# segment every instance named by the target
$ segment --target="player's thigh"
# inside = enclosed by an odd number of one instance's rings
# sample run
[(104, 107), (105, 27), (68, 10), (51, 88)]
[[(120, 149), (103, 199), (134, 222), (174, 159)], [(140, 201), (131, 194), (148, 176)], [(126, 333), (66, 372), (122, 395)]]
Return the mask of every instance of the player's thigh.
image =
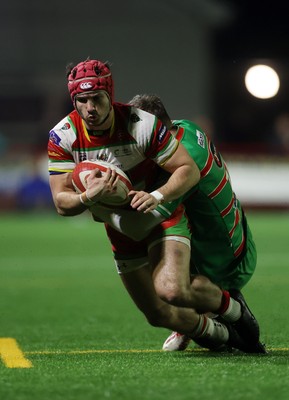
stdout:
[(155, 236), (152, 235), (148, 246), (149, 261), (152, 268), (156, 280), (158, 275), (160, 279), (166, 280), (171, 279), (181, 282), (189, 282), (190, 247), (191, 234), (187, 218), (183, 207), (179, 207), (174, 214), (174, 217), (167, 220), (160, 225), (159, 229), (155, 231)]
[(154, 284), (157, 294), (165, 301), (171, 304), (180, 305), (178, 304), (185, 305), (184, 301), (187, 299), (189, 302), (190, 294), (190, 276), (189, 272), (190, 264), (190, 248), (188, 244), (171, 238), (167, 238), (149, 249), (149, 258), (153, 271), (152, 270)]
[(149, 252), (149, 261), (153, 271), (154, 280), (158, 276), (164, 280), (176, 280), (179, 282), (189, 282), (189, 276), (190, 252), (190, 246), (185, 242), (180, 241), (176, 238), (172, 236), (164, 238), (161, 242), (156, 243), (153, 247), (150, 247)]
[(163, 304), (162, 300), (158, 297), (152, 280), (151, 269), (148, 265), (138, 269), (134, 270), (127, 273), (120, 274), (120, 277), (127, 291), (134, 302), (139, 309), (150, 319), (154, 316), (153, 315), (161, 311)]

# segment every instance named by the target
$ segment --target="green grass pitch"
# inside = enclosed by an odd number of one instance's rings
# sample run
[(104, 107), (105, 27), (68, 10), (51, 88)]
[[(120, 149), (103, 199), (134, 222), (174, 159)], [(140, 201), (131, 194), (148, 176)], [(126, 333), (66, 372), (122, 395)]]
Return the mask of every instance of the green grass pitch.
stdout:
[[(7, 400), (37, 399), (42, 400), (108, 399), (175, 400), (197, 399), (208, 400), (247, 400), (288, 399), (289, 387), (289, 213), (249, 213), (248, 217), (258, 249), (258, 266), (254, 277), (244, 290), (244, 294), (260, 322), (262, 339), (267, 345), (270, 354), (263, 356), (236, 354), (214, 354), (204, 351), (193, 350), (176, 353), (164, 353), (160, 349), (169, 331), (151, 327), (133, 304), (122, 285), (115, 270), (108, 241), (102, 225), (94, 223), (88, 215), (71, 218), (62, 218), (54, 214), (0, 215), (0, 399)], [(12, 339), (19, 345), (19, 355), (13, 347), (7, 358), (6, 339)], [(9, 358), (13, 357), (14, 367), (9, 366)]]

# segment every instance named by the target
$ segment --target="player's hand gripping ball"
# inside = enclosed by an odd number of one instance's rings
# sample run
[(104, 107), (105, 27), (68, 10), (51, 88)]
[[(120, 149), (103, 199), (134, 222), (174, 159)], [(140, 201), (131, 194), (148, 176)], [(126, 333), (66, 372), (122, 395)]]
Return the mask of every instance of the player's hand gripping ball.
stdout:
[(103, 161), (98, 160), (96, 161), (83, 161), (77, 164), (72, 174), (72, 182), (75, 189), (77, 193), (83, 193), (86, 189), (86, 182), (87, 178), (92, 170), (98, 168), (101, 172), (101, 174), (104, 174), (108, 168), (112, 169), (116, 171), (119, 178), (115, 192), (110, 194), (106, 196), (101, 198), (101, 203), (110, 206), (121, 206), (127, 204), (130, 200), (128, 196), (129, 191), (132, 190), (132, 185), (128, 177), (121, 169), (114, 165), (110, 163)]

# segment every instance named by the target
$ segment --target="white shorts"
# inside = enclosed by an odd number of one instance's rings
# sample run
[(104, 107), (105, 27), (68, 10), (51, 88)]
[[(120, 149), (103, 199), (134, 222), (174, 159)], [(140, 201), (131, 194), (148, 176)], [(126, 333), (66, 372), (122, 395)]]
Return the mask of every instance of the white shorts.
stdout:
[[(118, 274), (123, 274), (134, 271), (147, 266), (149, 265), (149, 261), (147, 255), (146, 257), (142, 257), (129, 259), (122, 259), (116, 255), (115, 255), (114, 259), (116, 267)], [(188, 238), (179, 236), (166, 236), (153, 241), (148, 247), (148, 251), (156, 245), (164, 241), (171, 240), (184, 243), (186, 245), (190, 248), (190, 241)]]

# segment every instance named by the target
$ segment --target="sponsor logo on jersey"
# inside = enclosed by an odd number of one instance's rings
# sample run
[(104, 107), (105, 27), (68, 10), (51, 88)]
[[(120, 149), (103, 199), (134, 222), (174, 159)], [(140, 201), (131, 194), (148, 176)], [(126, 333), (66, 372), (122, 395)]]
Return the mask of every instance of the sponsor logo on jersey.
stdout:
[(131, 122), (136, 123), (140, 121), (140, 117), (135, 113), (131, 114), (130, 118)]
[(57, 145), (59, 145), (60, 141), (61, 143), (61, 138), (57, 135), (55, 131), (51, 130), (53, 131), (50, 131), (49, 136), (49, 141)]
[(80, 152), (79, 155), (79, 160), (80, 162), (85, 161), (87, 160), (87, 156), (86, 153)]
[(80, 85), (80, 88), (83, 90), (91, 89), (93, 86), (92, 82), (88, 82), (90, 81), (86, 82), (82, 82)]
[(203, 133), (198, 130), (196, 130), (196, 134), (198, 139), (197, 140), (198, 145), (202, 147), (203, 148), (205, 148), (205, 138)]
[(127, 156), (132, 154), (132, 152), (130, 148), (118, 148), (120, 149), (115, 149), (114, 152), (115, 157), (120, 157)]
[(66, 130), (70, 129), (71, 126), (70, 125), (67, 121), (62, 127), (61, 129), (64, 130)]
[(54, 157), (58, 157), (59, 159), (60, 155), (59, 154), (53, 151), (48, 151), (48, 156)]
[(160, 141), (161, 143), (164, 138), (167, 132), (167, 130), (166, 126), (162, 124), (157, 134), (158, 139), (159, 143)]

